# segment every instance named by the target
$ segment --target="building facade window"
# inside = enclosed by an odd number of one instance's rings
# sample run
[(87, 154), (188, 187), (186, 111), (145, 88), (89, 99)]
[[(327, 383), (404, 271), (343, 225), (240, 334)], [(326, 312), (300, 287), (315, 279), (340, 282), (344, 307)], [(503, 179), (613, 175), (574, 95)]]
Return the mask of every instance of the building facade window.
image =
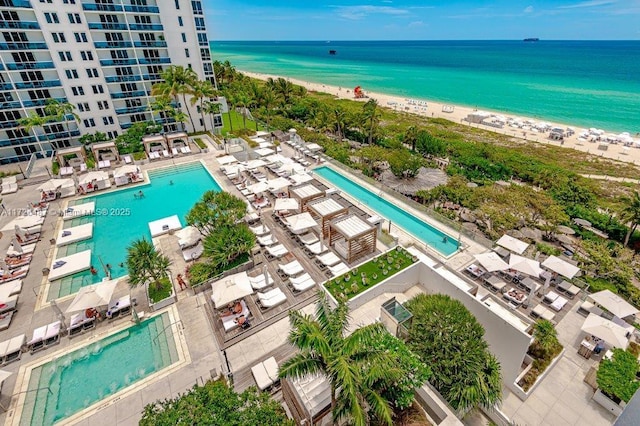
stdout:
[(67, 51), (60, 51), (62, 52), (58, 52), (60, 60), (64, 62), (71, 61), (72, 61), (72, 57), (71, 52)]
[(83, 87), (79, 86), (74, 86), (71, 88), (74, 96), (82, 96), (85, 94), (84, 91)]
[(55, 43), (66, 43), (66, 38), (64, 34), (65, 33), (54, 33), (56, 32), (52, 33), (52, 37)]
[(77, 70), (73, 69), (68, 69), (64, 71), (68, 79), (75, 79), (79, 78), (79, 76)]
[(53, 13), (47, 12), (44, 14), (46, 22), (49, 23), (59, 23), (59, 19), (57, 13)]
[(83, 23), (81, 21), (80, 15), (77, 13), (68, 13), (68, 18), (70, 23), (73, 24), (79, 24)]
[(77, 43), (83, 42), (87, 42), (88, 41), (86, 33), (81, 33), (75, 32), (74, 35), (75, 39)]

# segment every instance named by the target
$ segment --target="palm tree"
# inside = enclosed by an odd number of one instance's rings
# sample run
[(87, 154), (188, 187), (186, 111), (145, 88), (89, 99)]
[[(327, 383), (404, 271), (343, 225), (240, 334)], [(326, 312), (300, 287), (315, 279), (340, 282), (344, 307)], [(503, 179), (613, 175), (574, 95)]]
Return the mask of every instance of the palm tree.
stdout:
[(373, 143), (373, 137), (377, 126), (379, 122), (379, 113), (377, 109), (378, 105), (377, 101), (375, 99), (371, 99), (363, 105), (363, 119), (368, 125), (368, 131), (367, 129), (368, 137), (368, 143), (371, 144)]
[(181, 127), (183, 131), (186, 131), (186, 127), (185, 122), (188, 117), (182, 110), (173, 108), (169, 112), (169, 117), (176, 121), (174, 122), (180, 123)]
[(229, 120), (230, 132), (233, 133), (233, 125), (231, 113), (235, 106), (236, 99), (236, 95), (235, 91), (227, 89), (223, 91), (224, 96), (228, 104), (227, 112)]
[(332, 112), (333, 126), (335, 129), (338, 140), (341, 143), (344, 136), (344, 130), (346, 126), (347, 113), (341, 106), (336, 106)]
[(65, 127), (70, 140), (71, 136), (69, 124), (69, 116), (72, 116), (75, 122), (79, 122), (80, 118), (79, 115), (74, 112), (75, 106), (67, 101), (61, 102), (54, 99), (49, 99), (44, 109), (52, 121), (60, 121), (64, 120)]
[(625, 236), (624, 245), (627, 246), (631, 237), (640, 223), (640, 192), (635, 191), (632, 196), (622, 198), (623, 205), (620, 216), (623, 221), (629, 223), (629, 230)]
[(166, 95), (160, 95), (156, 96), (154, 100), (149, 107), (153, 111), (159, 113), (162, 119), (163, 125), (164, 126), (168, 125), (167, 121), (169, 117), (171, 117), (175, 108), (171, 104), (172, 101), (170, 96)]
[(214, 127), (213, 117), (216, 115), (221, 114), (221, 107), (220, 103), (211, 101), (206, 101), (203, 106), (204, 112), (209, 115), (210, 115), (212, 127), (213, 131), (215, 126)]
[(167, 276), (171, 262), (167, 257), (156, 251), (152, 243), (143, 238), (134, 241), (127, 249), (127, 257), (126, 261), (129, 274), (129, 283), (132, 288), (142, 284), (148, 283), (158, 289), (162, 286), (162, 282)]
[(246, 120), (248, 113), (247, 107), (251, 100), (249, 96), (246, 92), (242, 91), (237, 91), (235, 95), (235, 105), (242, 108), (241, 113), (243, 120), (243, 128), (247, 129)]
[(403, 143), (411, 146), (411, 150), (415, 152), (416, 147), (416, 143), (418, 139), (418, 128), (415, 126), (411, 126), (406, 129), (406, 130), (403, 136)]
[(207, 131), (206, 124), (204, 117), (205, 112), (203, 103), (205, 98), (212, 98), (216, 95), (216, 91), (213, 85), (210, 81), (207, 80), (203, 81), (195, 81), (191, 88), (190, 93), (192, 97), (190, 101), (191, 105), (195, 105), (199, 102), (201, 117), (205, 132)]
[[(41, 116), (35, 112), (32, 112), (29, 116), (21, 118), (18, 121), (19, 125), (27, 132), (31, 132), (32, 131), (39, 143), (40, 141), (40, 137), (35, 129), (39, 127), (44, 131), (44, 127), (51, 119), (47, 116)], [(44, 151), (41, 144), (40, 145), (41, 151)]]
[(347, 417), (354, 425), (366, 425), (368, 421), (367, 408), (386, 424), (392, 424), (391, 411), (388, 403), (379, 393), (372, 389), (372, 384), (384, 377), (388, 379), (399, 372), (394, 367), (394, 360), (387, 352), (372, 350), (371, 344), (380, 334), (386, 332), (380, 323), (363, 326), (346, 337), (346, 331), (349, 319), (347, 304), (342, 300), (334, 310), (330, 308), (325, 292), (319, 292), (319, 300), (314, 317), (297, 311), (291, 311), (289, 315), (291, 331), (287, 340), (301, 351), (298, 354), (286, 361), (280, 366), (279, 373), (280, 378), (301, 378), (309, 375), (324, 374), (331, 385), (331, 405), (334, 424)]
[(152, 96), (160, 96), (164, 95), (173, 97), (178, 104), (180, 95), (182, 96), (184, 108), (186, 109), (189, 118), (193, 129), (195, 132), (195, 125), (186, 101), (186, 95), (189, 94), (193, 86), (197, 80), (197, 75), (193, 69), (180, 66), (172, 66), (166, 69), (161, 73), (161, 77), (164, 81), (153, 85), (152, 90)]
[(262, 90), (262, 95), (260, 99), (261, 105), (265, 108), (266, 120), (266, 130), (269, 131), (269, 127), (271, 115), (272, 110), (277, 101), (276, 95), (272, 88), (266, 85), (263, 91)]

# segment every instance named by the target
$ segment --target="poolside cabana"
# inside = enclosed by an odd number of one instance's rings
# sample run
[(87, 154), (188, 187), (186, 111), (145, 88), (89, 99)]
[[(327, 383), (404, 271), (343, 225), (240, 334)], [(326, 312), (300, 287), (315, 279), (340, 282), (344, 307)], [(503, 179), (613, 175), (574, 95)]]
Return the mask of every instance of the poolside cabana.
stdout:
[(92, 171), (78, 178), (79, 189), (81, 187), (80, 191), (88, 192), (92, 192), (98, 190), (106, 189), (111, 187), (110, 179), (108, 173), (104, 171)]
[(300, 186), (292, 187), (289, 188), (289, 198), (296, 198), (299, 202), (301, 211), (306, 213), (307, 209), (306, 204), (311, 200), (325, 196), (325, 191), (318, 188), (312, 184), (308, 183)]
[(355, 214), (338, 217), (329, 223), (329, 245), (335, 248), (337, 253), (340, 255), (349, 263), (365, 255), (374, 253), (376, 249), (377, 235), (377, 228)]
[(168, 151), (168, 147), (166, 139), (163, 135), (150, 135), (142, 138), (142, 142), (148, 157), (151, 159), (155, 158), (159, 158), (159, 154), (164, 151)]
[(325, 424), (322, 420), (324, 417), (331, 414), (331, 387), (325, 376), (320, 375), (316, 376), (311, 376), (298, 379), (282, 379), (282, 389), (283, 397), (296, 424), (300, 425), (307, 424), (311, 425), (320, 424)]
[(312, 200), (307, 203), (307, 211), (320, 223), (322, 231), (323, 238), (326, 238), (329, 234), (329, 223), (335, 218), (339, 216), (348, 214), (349, 209), (332, 198), (326, 197)]
[(97, 162), (104, 161), (116, 161), (120, 162), (120, 156), (117, 148), (114, 142), (107, 142), (103, 143), (97, 143), (92, 145), (91, 148), (94, 158)]
[(83, 146), (78, 146), (59, 150), (56, 153), (56, 159), (60, 167), (60, 176), (72, 175), (74, 168), (79, 169), (82, 171), (86, 170), (86, 152)]
[(118, 168), (114, 170), (114, 178), (116, 186), (120, 186), (132, 183), (140, 182), (144, 180), (141, 172), (138, 166), (134, 165), (126, 165)]

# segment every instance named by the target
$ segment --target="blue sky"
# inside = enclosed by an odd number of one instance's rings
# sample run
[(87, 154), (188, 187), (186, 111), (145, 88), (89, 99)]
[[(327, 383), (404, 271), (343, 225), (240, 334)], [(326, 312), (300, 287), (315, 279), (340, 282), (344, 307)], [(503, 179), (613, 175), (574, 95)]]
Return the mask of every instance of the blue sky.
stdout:
[(520, 39), (526, 37), (537, 37), (548, 40), (571, 39), (615, 39), (640, 40), (640, 0), (599, 0), (573, 1), (551, 0), (540, 1), (504, 0), (485, 1), (457, 0), (440, 1), (426, 0), (392, 0), (370, 1), (326, 0), (270, 1), (248, 0), (204, 0), (210, 34), (213, 40), (388, 40)]

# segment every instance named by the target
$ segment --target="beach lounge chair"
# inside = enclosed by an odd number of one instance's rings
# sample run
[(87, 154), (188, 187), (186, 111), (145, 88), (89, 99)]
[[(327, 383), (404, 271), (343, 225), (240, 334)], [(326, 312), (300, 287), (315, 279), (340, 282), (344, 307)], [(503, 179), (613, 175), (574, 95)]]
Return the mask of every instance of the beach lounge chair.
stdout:
[(0, 285), (17, 279), (24, 278), (27, 274), (29, 270), (29, 264), (20, 268), (13, 270), (9, 271), (5, 271), (0, 277)]
[(0, 300), (0, 314), (3, 314), (11, 311), (15, 311), (17, 306), (18, 300), (18, 295), (11, 295), (13, 296), (9, 296), (3, 300)]
[(171, 150), (173, 156), (179, 155), (179, 152), (177, 148), (175, 147), (174, 146)]
[(304, 269), (298, 260), (294, 260), (286, 264), (283, 264), (279, 265), (279, 270), (281, 270), (285, 275), (290, 277), (293, 276), (297, 275), (305, 271), (304, 270)]
[(224, 315), (220, 316), (225, 332), (227, 332), (238, 327), (237, 319), (242, 316), (243, 316), (248, 320), (251, 313), (245, 301), (241, 300), (240, 302), (242, 309), (240, 313), (233, 315)]
[(6, 256), (11, 257), (15, 257), (20, 256), (25, 254), (29, 254), (34, 252), (36, 244), (32, 243), (33, 244), (29, 244), (22, 246), (21, 245), (21, 250), (15, 250), (13, 244), (10, 245), (7, 251)]
[(55, 322), (38, 328), (33, 332), (32, 339), (26, 344), (31, 354), (55, 344), (59, 343), (59, 339), (61, 324), (60, 320)]
[(269, 228), (265, 225), (263, 224), (259, 224), (254, 226), (250, 227), (251, 232), (255, 234), (256, 236), (260, 236), (268, 234), (271, 232)]
[(309, 275), (308, 278), (303, 281), (298, 282), (296, 283), (292, 282), (291, 284), (295, 292), (302, 292), (307, 290), (315, 286), (317, 284), (316, 283)]
[(258, 243), (262, 246), (271, 246), (278, 243), (278, 241), (272, 234), (268, 234), (263, 236), (258, 236), (257, 239)]
[(307, 245), (313, 244), (319, 241), (317, 236), (311, 232), (307, 233), (298, 235), (299, 240), (302, 244)]
[(342, 262), (336, 265), (332, 266), (328, 268), (331, 273), (332, 276), (335, 277), (339, 276), (349, 271), (351, 269), (344, 263)]
[(557, 286), (557, 290), (565, 294), (571, 299), (573, 299), (580, 292), (580, 288), (570, 282), (564, 280), (559, 284)]
[(320, 255), (316, 256), (317, 262), (318, 263), (323, 267), (334, 266), (339, 263), (340, 263), (341, 259), (332, 252), (327, 252), (327, 253)]
[(312, 244), (310, 244), (305, 246), (306, 251), (312, 255), (319, 255), (324, 253), (328, 251), (329, 249), (328, 245), (320, 241), (317, 242)]
[(292, 277), (290, 278), (290, 282), (293, 284), (299, 284), (311, 279), (311, 276), (307, 273), (305, 273), (301, 275), (296, 277)]
[(11, 362), (16, 361), (20, 359), (22, 354), (22, 347), (26, 342), (26, 336), (22, 334), (0, 343), (0, 362), (5, 365)]
[(83, 312), (75, 314), (71, 317), (70, 322), (68, 329), (69, 338), (76, 336), (83, 333), (88, 330), (95, 328), (96, 324), (96, 317), (86, 317), (86, 311)]
[(274, 281), (270, 274), (267, 271), (267, 276), (265, 279), (265, 275), (266, 274), (262, 273), (254, 277), (248, 276), (252, 288), (255, 290), (261, 290), (274, 284)]
[(0, 330), (5, 330), (9, 328), (11, 324), (15, 311), (9, 311), (0, 315)]
[(6, 262), (9, 269), (10, 270), (12, 270), (20, 268), (29, 265), (32, 259), (32, 255), (30, 254), (18, 258), (18, 257), (9, 258), (5, 260), (5, 264)]
[(132, 156), (127, 154), (128, 155), (125, 155), (121, 158), (124, 160), (125, 164), (131, 164), (133, 163), (133, 159)]
[(555, 310), (556, 311), (561, 311), (566, 304), (568, 303), (568, 299), (565, 298), (561, 296), (558, 296), (550, 305), (551, 309)]
[(281, 289), (277, 287), (265, 293), (257, 292), (259, 305), (264, 309), (268, 309), (276, 306), (286, 301), (287, 299), (286, 295), (282, 291)]
[(181, 147), (180, 149), (183, 154), (188, 154), (192, 152), (189, 146), (183, 146), (185, 147)]
[(19, 294), (21, 292), (22, 288), (23, 281), (20, 279), (18, 279), (1, 285), (1, 286), (3, 290), (7, 289), (8, 295), (11, 296)]
[(578, 308), (577, 312), (582, 315), (586, 317), (587, 316), (591, 313), (600, 316), (602, 315), (604, 311), (600, 308), (592, 303), (588, 301), (584, 301)]
[(279, 368), (277, 363), (274, 357), (271, 357), (266, 360), (257, 364), (251, 368), (252, 374), (259, 389), (262, 391), (266, 390), (279, 382), (278, 372)]
[(549, 321), (553, 321), (555, 314), (551, 311), (539, 303), (531, 312), (530, 315), (535, 318), (539, 318), (544, 319)]
[(1, 194), (4, 195), (14, 193), (18, 191), (18, 184), (16, 183), (3, 183), (2, 185), (2, 189)]
[(543, 298), (542, 303), (549, 305), (555, 301), (559, 296), (555, 291), (549, 291)]
[(279, 245), (265, 247), (268, 253), (268, 255), (274, 258), (279, 258), (287, 254), (288, 254), (288, 250), (281, 244), (277, 244)]

